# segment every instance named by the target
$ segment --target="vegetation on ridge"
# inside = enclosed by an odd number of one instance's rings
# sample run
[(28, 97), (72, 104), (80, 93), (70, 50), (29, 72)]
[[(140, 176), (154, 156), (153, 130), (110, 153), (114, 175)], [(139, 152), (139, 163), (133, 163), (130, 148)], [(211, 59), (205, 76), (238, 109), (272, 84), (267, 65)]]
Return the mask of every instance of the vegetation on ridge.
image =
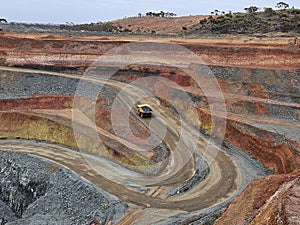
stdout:
[(203, 19), (197, 24), (189, 28), (182, 28), (185, 33), (190, 33), (194, 34), (201, 33), (234, 34), (249, 34), (258, 33), (281, 32), (293, 32), (300, 33), (300, 10), (293, 7), (290, 9), (288, 4), (283, 2), (279, 2), (276, 7), (281, 10), (275, 10), (269, 7), (265, 8), (261, 12), (257, 6), (252, 6), (245, 8), (246, 13), (233, 13), (231, 12), (227, 13), (216, 10), (213, 13), (216, 15), (212, 15), (207, 18)]
[[(201, 34), (261, 34), (275, 32), (285, 32), (300, 33), (300, 9), (295, 8), (284, 2), (278, 2), (274, 9), (266, 6), (263, 10), (256, 6), (249, 6), (244, 8), (245, 12), (227, 12), (216, 9), (212, 11), (210, 16), (199, 16), (199, 18), (195, 19), (196, 16), (184, 17), (179, 17), (175, 18), (177, 14), (166, 11), (155, 12), (149, 11), (144, 14), (140, 13), (136, 16), (108, 22), (100, 22), (85, 24), (76, 24), (69, 22), (60, 25), (48, 24), (35, 24), (13, 23), (8, 24), (39, 32), (44, 31), (58, 31), (61, 33), (68, 32), (70, 36), (72, 32), (102, 32), (113, 33), (148, 34), (153, 34), (157, 33), (164, 34), (190, 34), (194, 35)], [(7, 22), (5, 19), (1, 19), (3, 24)]]

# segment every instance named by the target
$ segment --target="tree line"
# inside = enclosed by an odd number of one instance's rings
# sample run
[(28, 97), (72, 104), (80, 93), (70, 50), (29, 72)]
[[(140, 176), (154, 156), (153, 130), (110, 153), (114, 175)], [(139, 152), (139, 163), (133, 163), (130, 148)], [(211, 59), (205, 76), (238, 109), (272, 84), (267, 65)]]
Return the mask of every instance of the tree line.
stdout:
[[(146, 12), (145, 16), (148, 17), (173, 17), (177, 16), (177, 14), (172, 12), (166, 12), (162, 11), (158, 12), (154, 12), (148, 11), (150, 12)], [(138, 15), (139, 17), (143, 16), (140, 12)]]
[[(275, 8), (278, 8), (280, 10), (285, 10), (291, 7), (290, 6), (288, 3), (286, 3), (281, 1), (276, 4)], [(256, 6), (250, 6), (243, 9), (248, 13), (253, 13), (257, 12), (260, 8)], [(214, 15), (224, 15), (225, 13), (224, 11), (220, 11), (216, 9), (217, 10), (212, 11), (211, 14)], [(272, 10), (274, 9), (267, 7), (263, 9), (265, 9), (265, 11)], [(232, 13), (230, 12), (229, 12), (230, 14)]]
[[(282, 10), (282, 9), (284, 10), (289, 8), (290, 7), (288, 3), (282, 2), (278, 2), (275, 7)], [(249, 13), (254, 13), (258, 11), (260, 9), (256, 6), (251, 6), (243, 9), (245, 10), (245, 11)], [(265, 11), (267, 11), (273, 8), (265, 8)]]

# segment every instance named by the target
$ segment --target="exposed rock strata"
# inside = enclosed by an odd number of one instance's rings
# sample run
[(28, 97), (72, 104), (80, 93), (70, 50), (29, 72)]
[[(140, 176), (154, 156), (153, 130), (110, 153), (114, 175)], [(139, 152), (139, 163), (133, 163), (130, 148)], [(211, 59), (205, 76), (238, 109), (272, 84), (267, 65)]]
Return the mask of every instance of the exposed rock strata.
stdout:
[(118, 201), (112, 198), (104, 192), (83, 181), (78, 177), (67, 170), (59, 166), (38, 158), (29, 156), (19, 153), (13, 153), (0, 151), (0, 166), (0, 221), (7, 221), (3, 224), (76, 224), (80, 225), (85, 224), (89, 224), (93, 219), (97, 219), (103, 224), (117, 220), (120, 215), (124, 213), (126, 206)]
[[(289, 49), (289, 39), (273, 40), (230, 39), (225, 38), (210, 42), (204, 39), (195, 41), (191, 44), (186, 41), (178, 40), (173, 41), (186, 47), (204, 59), (210, 66), (223, 92), (228, 114), (226, 116), (227, 122), (224, 140), (224, 147), (234, 146), (250, 154), (269, 168), (274, 170), (275, 175), (271, 175), (254, 181), (228, 208), (215, 224), (295, 224), (299, 219), (299, 176), (300, 160), (299, 153), (300, 149), (299, 142), (299, 105), (300, 101), (299, 92), (299, 49)], [(66, 71), (77, 73), (81, 72), (106, 51), (134, 40), (117, 40), (113, 39), (101, 40), (77, 40), (71, 41), (67, 38), (45, 37), (41, 38), (26, 36), (21, 38), (14, 34), (6, 34), (0, 37), (0, 63), (4, 65), (43, 68)], [(15, 101), (4, 100), (0, 106), (2, 111), (12, 109), (17, 110), (44, 109), (52, 103), (54, 109), (67, 109), (71, 107), (71, 97), (52, 96), (32, 98), (35, 94), (58, 95), (71, 95), (75, 93), (76, 80), (50, 76), (1, 72), (1, 99), (20, 99)], [(186, 88), (193, 101), (199, 117), (199, 121), (194, 120), (187, 109), (187, 102), (183, 101), (180, 90), (164, 91), (165, 96), (171, 98), (174, 102), (160, 101), (172, 110), (172, 104), (177, 104), (182, 112), (186, 115), (185, 119), (196, 127), (204, 134), (209, 136), (213, 127), (211, 123), (211, 112), (205, 94), (190, 77), (177, 68), (167, 67), (155, 67), (147, 65), (131, 65), (120, 69), (112, 78), (124, 82), (134, 81), (142, 77), (152, 76), (167, 78)], [(109, 120), (110, 112), (105, 98), (99, 98), (98, 102), (97, 121), (102, 121), (98, 125), (107, 130), (111, 127)], [(145, 137), (150, 133), (142, 127), (133, 126), (139, 134)], [(116, 143), (110, 143), (115, 149), (123, 149)], [(28, 81), (37, 82), (35, 86), (29, 88)], [(21, 115), (9, 114), (20, 118), (20, 123), (25, 120)], [(2, 113), (3, 121), (10, 115)], [(19, 205), (12, 210), (18, 211)], [(158, 159), (149, 157), (154, 161)], [(221, 99), (215, 99), (216, 103)], [(224, 115), (218, 115), (220, 119)], [(227, 43), (229, 39), (233, 42)], [(10, 209), (4, 207), (6, 211)]]
[[(20, 65), (31, 65), (29, 66), (39, 65), (65, 67), (87, 67), (103, 54), (108, 51), (123, 44), (144, 40), (146, 38), (128, 38), (126, 39), (109, 37), (104, 40), (101, 38), (87, 38), (83, 39), (79, 37), (71, 40), (65, 37), (61, 37), (36, 35), (19, 35), (7, 32), (2, 32), (0, 39), (0, 54), (1, 64), (13, 66)], [(299, 67), (299, 49), (293, 49), (289, 48), (290, 38), (275, 39), (273, 40), (254, 38), (241, 37), (215, 38), (205, 38), (190, 41), (179, 39), (170, 40), (172, 42), (181, 45), (185, 47), (202, 58), (208, 65), (238, 66), (243, 67), (278, 68), (295, 69)], [(169, 41), (162, 38), (161, 42)]]

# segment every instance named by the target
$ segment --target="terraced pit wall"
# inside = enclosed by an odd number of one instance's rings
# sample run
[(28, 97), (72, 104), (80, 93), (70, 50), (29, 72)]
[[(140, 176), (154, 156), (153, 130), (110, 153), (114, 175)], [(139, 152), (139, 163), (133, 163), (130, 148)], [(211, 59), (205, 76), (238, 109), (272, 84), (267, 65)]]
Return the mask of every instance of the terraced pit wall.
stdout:
[[(268, 201), (279, 188), (292, 182), (296, 183), (299, 176), (300, 161), (299, 154), (299, 105), (300, 99), (299, 90), (300, 64), (299, 49), (295, 46), (291, 46), (289, 39), (282, 38), (282, 40), (267, 40), (233, 39), (232, 44), (222, 40), (210, 43), (206, 40), (200, 40), (199, 43), (187, 44), (181, 41), (175, 42), (185, 46), (206, 60), (218, 81), (223, 92), (227, 110), (226, 118), (227, 122), (223, 146), (232, 149), (240, 149), (248, 153), (274, 171), (275, 175), (269, 176), (253, 182), (234, 202), (216, 224), (232, 223), (238, 221), (258, 223), (262, 222), (263, 212), (269, 213), (273, 219), (282, 216), (282, 220), (286, 219), (286, 211), (275, 208), (268, 212), (264, 207), (269, 204)], [(76, 40), (72, 41), (65, 38), (51, 37), (20, 37), (7, 34), (1, 37), (0, 48), (0, 56), (2, 65), (44, 69), (80, 74), (96, 59), (109, 49), (131, 41), (109, 40)], [(199, 115), (198, 119), (189, 116), (188, 107), (181, 97), (180, 90), (175, 89), (164, 94), (174, 100), (170, 102), (162, 100), (162, 104), (171, 107), (174, 103), (186, 114), (185, 119), (204, 134), (209, 136), (212, 128), (209, 105), (203, 92), (189, 76), (178, 69), (170, 67), (157, 67), (146, 65), (131, 65), (120, 69), (112, 78), (127, 83), (146, 76), (162, 77), (172, 80), (186, 89), (193, 101)], [(53, 94), (58, 95), (55, 100), (61, 109), (70, 107), (69, 96), (62, 101), (58, 96), (63, 95), (73, 96), (76, 82), (72, 85), (73, 80), (65, 78), (50, 78), (44, 74), (39, 76), (38, 89), (35, 94)], [(27, 91), (31, 85), (30, 78), (33, 74), (21, 75), (13, 82), (3, 81), (11, 79), (11, 74), (1, 71), (1, 90), (5, 93), (2, 97), (10, 100), (31, 98), (34, 94)], [(280, 199), (288, 198), (293, 193), (293, 189), (285, 188)], [(54, 88), (55, 92), (43, 91), (43, 87), (60, 87), (61, 84), (66, 84), (63, 88)], [(101, 119), (110, 117), (109, 111), (101, 110)], [(240, 212), (241, 205), (247, 205), (247, 210)], [(3, 120), (9, 118), (7, 114), (2, 114)], [(20, 121), (27, 121), (20, 115)], [(287, 209), (294, 204), (286, 204)], [(109, 128), (110, 124), (105, 124), (105, 128)], [(99, 106), (105, 105), (101, 100)], [(65, 141), (60, 144), (69, 145)], [(265, 191), (266, 185), (271, 187)], [(236, 217), (238, 211), (240, 216)], [(64, 132), (68, 134), (69, 130)]]
[[(24, 66), (49, 66), (73, 68), (83, 68), (87, 67), (97, 59), (97, 58), (113, 48), (129, 43), (149, 41), (147, 37), (94, 37), (71, 37), (36, 34), (18, 34), (1, 31), (0, 42), (0, 57), (2, 65), (15, 66), (21, 65)], [(298, 69), (300, 61), (298, 56), (299, 52), (299, 45), (293, 45), (295, 39), (291, 38), (259, 38), (238, 36), (236, 37), (223, 37), (195, 39), (165, 38), (153, 38), (153, 42), (168, 42), (177, 45), (181, 45), (199, 56), (209, 65), (233, 66), (261, 68), (271, 68)]]
[[(300, 120), (299, 115), (299, 109), (296, 104), (300, 102), (299, 87), (293, 83), (293, 77), (300, 77), (300, 70), (292, 71), (280, 70), (211, 66), (209, 66), (217, 79), (222, 90), (223, 91), (228, 115), (225, 139), (225, 145), (227, 143), (237, 147), (251, 154), (266, 166), (273, 169), (278, 173), (289, 173), (298, 168), (300, 163), (298, 155), (299, 145), (299, 139), (291, 132), (286, 134), (286, 127), (297, 130), (297, 125), (294, 121)], [(211, 128), (210, 108), (207, 103), (207, 99), (191, 77), (173, 68), (151, 68), (148, 66), (140, 69), (139, 75), (136, 67), (132, 77), (125, 74), (131, 74), (134, 69), (130, 68), (126, 70), (120, 71), (112, 78), (125, 82), (145, 76), (160, 76), (172, 80), (182, 87), (186, 87), (190, 92), (191, 98), (197, 108), (199, 118), (185, 118), (200, 130), (209, 135)], [(188, 115), (186, 103), (181, 97), (182, 90), (178, 90), (174, 89), (171, 93), (166, 93), (166, 96), (173, 101), (172, 103), (182, 108), (182, 112)], [(273, 130), (269, 129), (269, 125), (275, 127)], [(265, 123), (265, 127), (260, 125)], [(151, 86), (155, 86), (152, 82)]]

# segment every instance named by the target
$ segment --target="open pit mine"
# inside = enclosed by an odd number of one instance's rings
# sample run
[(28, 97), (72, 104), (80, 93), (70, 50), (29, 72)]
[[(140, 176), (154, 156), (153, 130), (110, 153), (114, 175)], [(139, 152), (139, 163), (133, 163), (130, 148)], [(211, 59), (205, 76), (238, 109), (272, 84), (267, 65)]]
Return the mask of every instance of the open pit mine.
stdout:
[[(300, 47), (291, 37), (270, 37), (240, 36), (207, 38), (203, 37), (184, 38), (178, 37), (117, 36), (93, 37), (21, 33), (1, 31), (0, 40), (0, 224), (93, 224), (113, 224), (124, 225), (137, 224), (214, 224), (218, 225), (257, 224), (300, 224)], [(148, 104), (152, 110), (152, 116), (144, 119), (136, 113), (136, 104)]]

